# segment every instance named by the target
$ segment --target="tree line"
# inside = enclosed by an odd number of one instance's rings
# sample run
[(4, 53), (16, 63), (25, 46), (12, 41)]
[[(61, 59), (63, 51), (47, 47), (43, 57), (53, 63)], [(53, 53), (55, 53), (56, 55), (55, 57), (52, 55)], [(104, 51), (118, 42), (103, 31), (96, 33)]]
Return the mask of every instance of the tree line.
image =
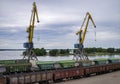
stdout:
[(62, 55), (60, 56), (65, 55), (69, 55), (70, 54), (70, 50), (68, 49), (53, 49), (49, 51), (49, 55), (51, 56)]
[(85, 48), (85, 51), (88, 53), (97, 52), (110, 53), (120, 53), (120, 48), (116, 49), (114, 48)]
[[(34, 51), (37, 56), (43, 56), (47, 55), (54, 56), (59, 56), (70, 55), (75, 53), (76, 49), (50, 49), (48, 53), (46, 50), (47, 49), (41, 48), (35, 48)], [(120, 48), (116, 49), (117, 48), (98, 48), (92, 47), (94, 48), (84, 48), (85, 52), (88, 54), (102, 53), (113, 54), (120, 54)], [(24, 51), (24, 53), (25, 53), (25, 52)]]

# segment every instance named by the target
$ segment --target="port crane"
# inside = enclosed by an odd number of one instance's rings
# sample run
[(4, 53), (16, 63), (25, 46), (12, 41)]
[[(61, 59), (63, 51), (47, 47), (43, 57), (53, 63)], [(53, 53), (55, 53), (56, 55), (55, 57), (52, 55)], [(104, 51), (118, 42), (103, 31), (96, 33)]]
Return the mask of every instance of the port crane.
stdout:
[[(84, 50), (84, 42), (86, 34), (88, 27), (89, 21), (91, 20), (93, 24), (94, 28), (96, 28), (96, 26), (94, 22), (90, 13), (88, 12), (87, 12), (83, 22), (79, 31), (75, 33), (77, 34), (76, 35), (80, 36), (79, 37), (79, 43), (78, 44), (74, 44), (74, 47), (78, 49), (75, 51), (74, 58), (72, 59), (75, 59), (76, 61), (80, 61), (78, 60), (84, 61), (89, 60), (87, 55), (86, 54)], [(85, 25), (84, 32), (83, 30), (84, 24)], [(86, 21), (86, 25), (85, 23)]]
[(24, 43), (23, 47), (24, 46), (25, 49), (26, 47), (26, 51), (25, 51), (23, 59), (27, 59), (26, 58), (30, 60), (33, 59), (38, 60), (33, 49), (34, 48), (33, 43), (33, 39), (34, 29), (35, 25), (34, 27), (35, 23), (35, 20), (36, 18), (38, 23), (39, 21), (38, 14), (36, 2), (34, 0), (33, 5), (32, 14), (31, 15), (29, 27), (28, 27), (26, 32), (29, 34), (28, 37), (28, 42)]

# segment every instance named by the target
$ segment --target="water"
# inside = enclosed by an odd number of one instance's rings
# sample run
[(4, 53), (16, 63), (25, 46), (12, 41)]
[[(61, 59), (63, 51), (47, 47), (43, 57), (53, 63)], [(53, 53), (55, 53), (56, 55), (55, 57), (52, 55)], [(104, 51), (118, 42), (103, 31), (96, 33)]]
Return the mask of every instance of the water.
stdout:
[[(0, 60), (4, 60), (17, 59), (22, 59), (23, 58), (22, 53), (24, 51), (0, 51)], [(69, 55), (71, 56), (56, 56), (58, 57), (50, 56), (38, 56), (38, 60), (43, 61), (53, 61), (66, 60), (72, 60), (73, 59), (73, 55)], [(114, 55), (110, 56), (106, 55), (104, 56), (90, 56), (89, 59), (94, 60), (92, 59), (103, 58), (112, 58), (110, 57), (116, 58), (120, 58), (120, 55)]]

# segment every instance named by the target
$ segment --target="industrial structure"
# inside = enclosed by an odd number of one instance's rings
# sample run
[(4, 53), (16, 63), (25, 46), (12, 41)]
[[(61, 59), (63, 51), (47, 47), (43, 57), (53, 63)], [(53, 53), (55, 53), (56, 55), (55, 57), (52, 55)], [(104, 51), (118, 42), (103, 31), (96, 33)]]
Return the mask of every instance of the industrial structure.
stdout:
[(29, 27), (27, 29), (28, 35), (29, 33), (28, 38), (28, 42), (24, 43), (24, 48), (26, 48), (26, 49), (23, 59), (27, 59), (26, 58), (30, 60), (30, 59), (34, 59), (37, 60), (37, 58), (34, 52), (33, 47), (34, 47), (33, 44), (33, 39), (34, 29), (35, 25), (34, 27), (35, 22), (35, 18), (37, 18), (37, 22), (39, 22), (38, 14), (37, 9), (36, 3), (34, 0), (33, 5), (32, 14), (31, 15)]
[[(89, 60), (86, 54), (85, 55), (84, 46), (84, 42), (86, 34), (88, 28), (89, 20), (91, 20), (95, 28), (96, 28), (96, 26), (94, 22), (90, 13), (88, 12), (87, 12), (83, 22), (80, 29), (76, 34), (77, 35), (79, 35), (79, 43), (74, 45), (75, 49), (76, 48), (78, 49), (76, 51), (73, 59), (75, 59), (76, 61), (83, 60), (81, 61)], [(85, 25), (84, 32), (83, 30), (84, 24)], [(86, 25), (85, 23), (86, 21)]]

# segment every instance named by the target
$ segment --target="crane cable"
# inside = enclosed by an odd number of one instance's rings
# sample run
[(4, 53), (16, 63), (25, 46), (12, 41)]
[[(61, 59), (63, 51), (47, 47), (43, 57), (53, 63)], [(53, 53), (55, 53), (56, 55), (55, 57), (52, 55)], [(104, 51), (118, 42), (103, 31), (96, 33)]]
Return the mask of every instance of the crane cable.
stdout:
[(96, 27), (95, 29), (95, 42), (96, 40)]

